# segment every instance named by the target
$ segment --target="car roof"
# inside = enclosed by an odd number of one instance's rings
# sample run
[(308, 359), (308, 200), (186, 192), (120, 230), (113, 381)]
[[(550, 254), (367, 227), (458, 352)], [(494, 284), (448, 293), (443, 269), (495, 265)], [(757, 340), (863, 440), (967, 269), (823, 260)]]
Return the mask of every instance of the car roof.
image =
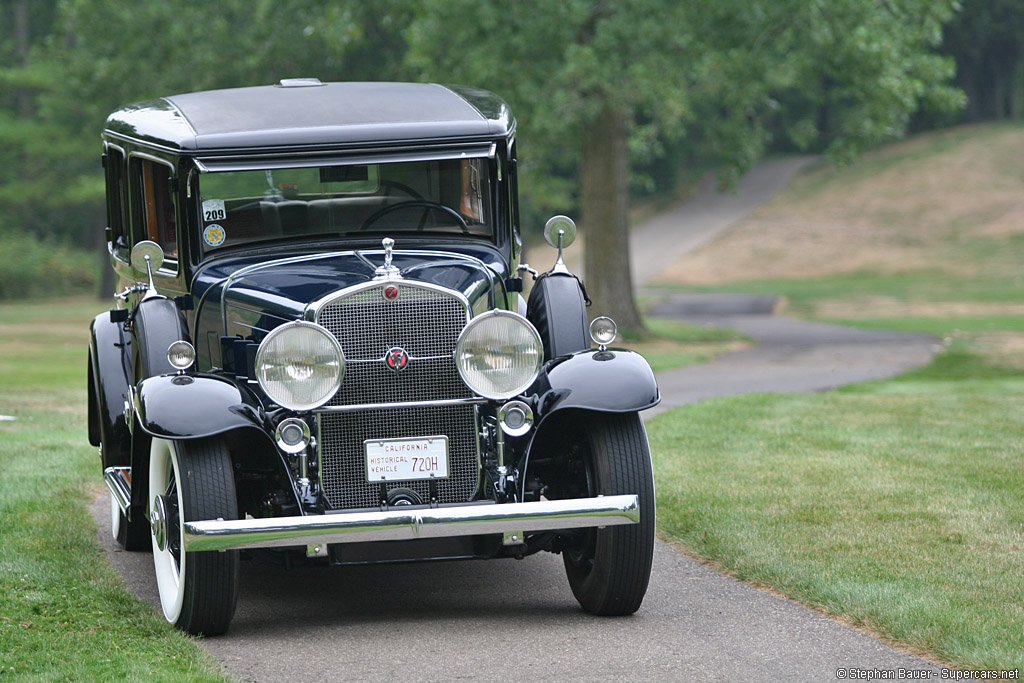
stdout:
[(205, 153), (277, 148), (359, 146), (372, 143), (397, 144), (427, 141), (454, 141), (504, 137), (514, 133), (515, 121), (504, 100), (489, 92), (471, 87), (418, 83), (352, 82), (322, 83), (315, 79), (291, 79), (275, 85), (216, 90), (171, 96), (125, 106), (111, 114), (107, 120), (105, 136), (135, 140), (172, 151)]

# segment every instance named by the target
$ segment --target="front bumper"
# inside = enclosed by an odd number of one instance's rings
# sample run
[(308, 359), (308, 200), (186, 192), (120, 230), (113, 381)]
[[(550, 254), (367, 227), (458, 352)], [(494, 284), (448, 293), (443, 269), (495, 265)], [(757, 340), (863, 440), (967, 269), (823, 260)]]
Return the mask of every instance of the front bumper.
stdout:
[[(506, 534), (607, 526), (638, 523), (640, 514), (638, 496), (630, 494), (589, 498), (532, 502), (416, 509), (254, 519), (192, 521), (183, 523), (184, 549), (188, 551), (202, 551), (381, 541), (395, 541), (491, 534)], [(125, 468), (108, 468), (105, 472), (106, 483), (124, 510), (128, 499), (124, 484)]]

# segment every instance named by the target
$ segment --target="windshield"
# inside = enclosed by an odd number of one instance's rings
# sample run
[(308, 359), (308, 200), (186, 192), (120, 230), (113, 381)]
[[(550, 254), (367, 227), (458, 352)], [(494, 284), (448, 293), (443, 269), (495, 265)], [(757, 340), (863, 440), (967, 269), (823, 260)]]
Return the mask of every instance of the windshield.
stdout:
[(298, 236), (337, 236), (355, 237), (404, 232), (492, 235), (491, 181), (489, 160), (482, 158), (263, 170), (213, 172), (200, 175), (202, 237), (205, 251), (268, 239)]

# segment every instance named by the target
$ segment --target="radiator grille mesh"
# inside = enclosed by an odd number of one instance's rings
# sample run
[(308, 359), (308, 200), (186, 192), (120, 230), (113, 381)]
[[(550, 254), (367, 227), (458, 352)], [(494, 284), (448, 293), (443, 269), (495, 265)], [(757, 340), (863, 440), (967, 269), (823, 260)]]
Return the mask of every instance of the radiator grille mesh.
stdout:
[[(441, 291), (391, 282), (340, 297), (320, 309), (316, 320), (338, 338), (346, 357), (346, 374), (340, 390), (328, 405), (342, 405), (464, 398), (473, 396), (458, 376), (453, 357), (456, 340), (467, 322), (467, 310), (461, 299)], [(406, 438), (441, 435), (449, 436), (449, 477), (438, 482), (439, 502), (460, 502), (470, 500), (478, 488), (479, 474), (474, 407), (470, 406), (394, 409), (321, 414), (320, 421), (320, 474), (325, 495), (333, 509), (376, 507), (380, 499), (379, 483), (366, 482), (363, 442), (368, 439)], [(411, 359), (402, 373), (392, 372), (382, 360), (393, 347), (403, 348)], [(429, 495), (429, 482), (388, 482), (388, 489), (399, 486), (417, 491), (426, 500)], [(390, 301), (383, 296), (384, 287), (398, 287), (398, 297)]]
[[(321, 477), (325, 493), (334, 509), (377, 507), (380, 501), (379, 482), (366, 482), (363, 442), (368, 439), (402, 438), (446, 434), (449, 438), (449, 478), (438, 480), (438, 498), (440, 502), (460, 502), (470, 500), (476, 491), (479, 477), (476, 453), (475, 429), (475, 413), (472, 406), (420, 408), (412, 410), (378, 410), (325, 415), (321, 421), (321, 444), (322, 454)], [(417, 491), (425, 502), (429, 500), (429, 483), (425, 481), (387, 482), (386, 488), (404, 487)]]

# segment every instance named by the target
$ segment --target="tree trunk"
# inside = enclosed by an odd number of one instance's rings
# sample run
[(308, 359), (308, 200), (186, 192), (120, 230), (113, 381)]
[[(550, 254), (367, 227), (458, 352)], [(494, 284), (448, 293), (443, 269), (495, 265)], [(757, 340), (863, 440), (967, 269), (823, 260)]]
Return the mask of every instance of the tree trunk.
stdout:
[(633, 295), (629, 249), (627, 124), (624, 114), (606, 101), (595, 124), (584, 133), (581, 176), (582, 194), (582, 232), (585, 242), (584, 269), (588, 293), (593, 302), (590, 314), (592, 318), (603, 315), (611, 317), (620, 329), (643, 332), (643, 326)]
[(1024, 57), (1018, 48), (1011, 73), (1011, 77), (1009, 98), (1009, 117), (1016, 120), (1021, 119), (1024, 114)]
[[(17, 0), (14, 4), (14, 26), (16, 51), (21, 67), (27, 67), (30, 45), (30, 37), (28, 7), (28, 0)], [(26, 120), (32, 119), (34, 108), (33, 93), (27, 88), (22, 87), (17, 90), (17, 107), (19, 117)]]
[(962, 63), (958, 63), (958, 71), (957, 78), (958, 84), (967, 97), (967, 122), (974, 123), (981, 121), (984, 117), (980, 91), (977, 85), (977, 77), (978, 65), (965, 59)]
[(1007, 99), (1009, 78), (1006, 65), (1001, 55), (991, 54), (986, 61), (990, 89), (989, 96), (991, 111), (990, 116), (998, 121), (1007, 118)]

